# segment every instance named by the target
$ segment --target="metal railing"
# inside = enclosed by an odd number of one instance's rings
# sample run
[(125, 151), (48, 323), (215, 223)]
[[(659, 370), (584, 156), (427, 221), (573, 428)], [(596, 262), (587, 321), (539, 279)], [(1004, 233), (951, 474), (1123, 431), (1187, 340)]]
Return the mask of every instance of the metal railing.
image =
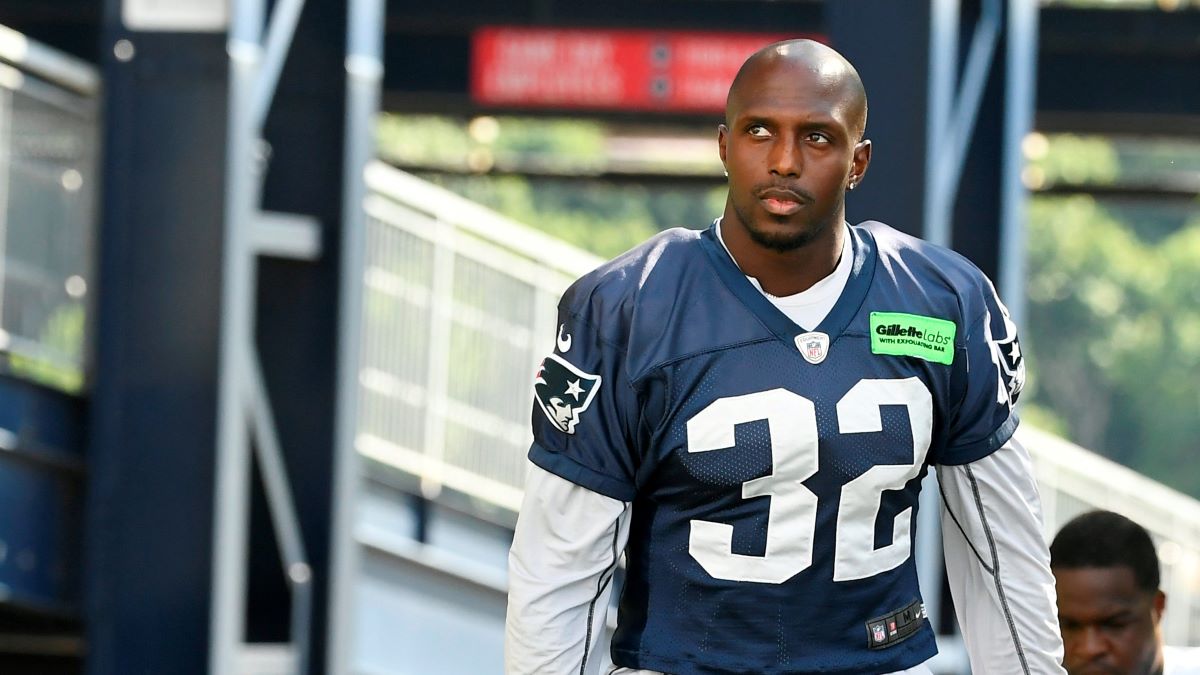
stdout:
[(556, 299), (574, 278), (599, 264), (600, 259), (487, 210), (448, 191), (379, 163), (368, 168), (367, 227), (363, 340), (360, 377), (360, 423), (355, 445), (365, 457), (417, 477), (422, 495), (435, 498), (445, 487), (513, 513), (519, 507), (529, 443), (530, 396), (536, 365), (553, 345)]
[(7, 372), (68, 392), (78, 392), (85, 386), (86, 356), (87, 296), (91, 280), (96, 208), (99, 124), (99, 76), (93, 66), (39, 44), (6, 27), (0, 26), (0, 349)]

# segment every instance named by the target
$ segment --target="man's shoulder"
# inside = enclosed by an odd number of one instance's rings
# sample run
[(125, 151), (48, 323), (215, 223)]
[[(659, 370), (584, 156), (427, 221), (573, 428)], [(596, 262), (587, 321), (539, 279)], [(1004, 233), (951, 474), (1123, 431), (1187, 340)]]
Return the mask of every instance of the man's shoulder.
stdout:
[(958, 252), (899, 231), (881, 222), (868, 221), (854, 227), (869, 232), (874, 241), (879, 261), (878, 270), (884, 274), (898, 287), (919, 290), (925, 295), (943, 295), (954, 300), (967, 316), (962, 319), (969, 321), (982, 312), (983, 307), (994, 303), (996, 294), (993, 284), (977, 265)]
[(698, 243), (702, 231), (683, 228), (673, 228), (659, 233), (632, 249), (602, 264), (573, 283), (563, 296), (561, 309), (581, 317), (611, 318), (610, 313), (629, 305), (653, 278), (682, 272), (693, 258), (700, 254)]
[(979, 282), (986, 278), (982, 271), (970, 260), (956, 251), (900, 231), (879, 221), (866, 221), (856, 226), (869, 231), (875, 241), (879, 256), (887, 262), (902, 265), (910, 269), (943, 278), (948, 281), (964, 281)]
[(644, 274), (655, 271), (666, 255), (672, 257), (691, 254), (703, 231), (684, 228), (672, 228), (656, 234), (640, 244), (604, 263), (579, 279), (575, 285), (582, 286), (592, 285), (615, 289), (623, 289), (628, 285), (636, 286), (645, 281)]

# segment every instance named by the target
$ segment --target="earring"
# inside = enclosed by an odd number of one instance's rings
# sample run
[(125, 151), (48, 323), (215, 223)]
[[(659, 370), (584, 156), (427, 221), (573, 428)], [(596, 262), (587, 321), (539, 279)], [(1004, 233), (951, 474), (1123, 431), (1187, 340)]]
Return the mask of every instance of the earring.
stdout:
[(726, 170), (723, 172), (725, 177), (728, 177), (729, 175), (728, 171)]
[(852, 181), (848, 183), (848, 189), (850, 190), (854, 190), (857, 184), (856, 182)]

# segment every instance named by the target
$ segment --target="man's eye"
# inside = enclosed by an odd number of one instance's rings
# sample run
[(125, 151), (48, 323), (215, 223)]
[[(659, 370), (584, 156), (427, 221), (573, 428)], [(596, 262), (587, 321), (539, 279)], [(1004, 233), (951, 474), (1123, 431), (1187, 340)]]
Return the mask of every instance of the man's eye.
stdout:
[(812, 133), (807, 136), (809, 142), (820, 144), (826, 144), (832, 142), (829, 138), (823, 134), (819, 133)]
[(765, 137), (769, 136), (769, 132), (764, 126), (760, 125), (753, 125), (748, 128), (748, 132), (751, 136), (758, 137)]

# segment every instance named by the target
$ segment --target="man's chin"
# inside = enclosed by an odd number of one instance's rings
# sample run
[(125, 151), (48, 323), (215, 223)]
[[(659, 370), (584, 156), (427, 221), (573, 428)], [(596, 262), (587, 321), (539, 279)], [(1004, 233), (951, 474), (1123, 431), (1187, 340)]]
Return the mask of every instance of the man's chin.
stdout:
[(816, 230), (800, 225), (789, 225), (773, 223), (764, 226), (760, 224), (746, 229), (750, 238), (761, 247), (780, 252), (787, 252), (802, 248), (816, 239), (820, 230)]

